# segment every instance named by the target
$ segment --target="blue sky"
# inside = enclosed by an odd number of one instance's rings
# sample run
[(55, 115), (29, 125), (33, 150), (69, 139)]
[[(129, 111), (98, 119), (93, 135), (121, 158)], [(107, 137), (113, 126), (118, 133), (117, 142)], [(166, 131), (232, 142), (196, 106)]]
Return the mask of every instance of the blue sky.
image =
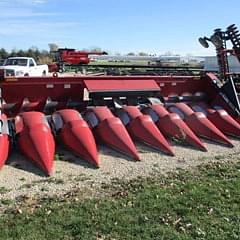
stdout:
[(214, 54), (213, 46), (209, 49), (205, 49), (200, 46), (197, 40), (199, 36), (211, 34), (213, 29), (220, 27), (224, 28), (233, 23), (240, 27), (240, 0), (234, 0), (161, 0), (78, 0), (0, 0), (0, 46), (9, 50), (14, 48), (19, 49), (26, 49), (32, 46), (36, 46), (41, 49), (48, 49), (48, 43), (56, 43), (61, 47), (71, 47), (79, 49), (95, 47), (96, 46), (112, 52), (127, 53), (131, 51), (138, 52), (142, 51), (150, 53), (162, 54), (168, 51), (178, 54), (209, 55)]

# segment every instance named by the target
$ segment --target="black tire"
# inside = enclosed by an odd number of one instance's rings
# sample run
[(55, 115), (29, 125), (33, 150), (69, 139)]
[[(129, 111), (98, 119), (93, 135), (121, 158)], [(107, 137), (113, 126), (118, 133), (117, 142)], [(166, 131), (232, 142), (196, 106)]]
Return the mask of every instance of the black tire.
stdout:
[(59, 68), (58, 72), (61, 73), (65, 72), (65, 69), (63, 68)]
[(54, 72), (53, 75), (53, 77), (58, 77), (58, 73), (56, 72)]

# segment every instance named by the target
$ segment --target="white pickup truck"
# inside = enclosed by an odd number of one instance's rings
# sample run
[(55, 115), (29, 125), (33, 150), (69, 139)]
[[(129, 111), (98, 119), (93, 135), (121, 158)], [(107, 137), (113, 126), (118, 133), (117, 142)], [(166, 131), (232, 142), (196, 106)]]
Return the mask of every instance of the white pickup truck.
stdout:
[(48, 65), (37, 65), (34, 59), (29, 57), (9, 57), (9, 58), (5, 60), (2, 66), (0, 66), (0, 70), (2, 69), (4, 72), (4, 76), (8, 77), (9, 76), (15, 76), (19, 77), (24, 76), (46, 76), (48, 73)]

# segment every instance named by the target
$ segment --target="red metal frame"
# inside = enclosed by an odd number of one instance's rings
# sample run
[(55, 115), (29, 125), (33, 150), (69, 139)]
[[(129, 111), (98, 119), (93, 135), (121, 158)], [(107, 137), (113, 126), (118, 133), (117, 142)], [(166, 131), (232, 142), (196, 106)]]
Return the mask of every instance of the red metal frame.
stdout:
[[(69, 101), (77, 102), (83, 109), (85, 105), (84, 100), (84, 89), (90, 86), (91, 89), (111, 92), (115, 89), (123, 89), (123, 85), (127, 91), (144, 90), (153, 88), (155, 91), (159, 86), (159, 95), (165, 98), (176, 95), (179, 96), (186, 94), (194, 94), (198, 92), (203, 92), (207, 94), (210, 99), (214, 99), (218, 93), (217, 93), (212, 84), (212, 78), (210, 74), (204, 77), (188, 76), (106, 76), (90, 77), (86, 76), (48, 77), (32, 77), (10, 78), (6, 78), (4, 81), (0, 82), (0, 87), (2, 90), (2, 97), (7, 104), (15, 104), (12, 114), (18, 113), (21, 107), (23, 107), (23, 103), (26, 98), (30, 102), (24, 105), (29, 110), (35, 110), (42, 111), (49, 97), (52, 101), (56, 101), (58, 109), (64, 108)], [(153, 84), (153, 79), (157, 83)], [(146, 83), (148, 79), (149, 84)]]
[[(80, 76), (78, 77), (32, 77), (10, 78), (6, 78), (5, 81), (0, 82), (0, 89), (1, 87), (4, 100), (8, 102), (18, 102), (26, 97), (33, 101), (38, 100), (43, 100), (49, 97), (55, 100), (66, 100), (70, 97), (78, 100), (83, 101), (83, 91), (86, 86), (85, 81), (86, 79), (89, 85), (91, 81), (96, 85), (101, 86), (101, 82), (105, 83), (107, 89), (106, 81), (111, 81), (118, 80), (122, 81), (115, 81), (115, 88), (122, 88), (123, 81), (125, 81), (128, 91), (135, 90), (137, 85), (142, 90), (147, 85), (141, 86), (143, 80), (154, 80), (160, 88), (160, 91), (163, 97), (176, 94), (177, 95), (181, 95), (186, 92), (192, 93), (209, 90), (208, 87), (210, 79), (201, 77), (185, 76), (146, 76), (142, 77), (136, 76), (102, 76), (94, 77)], [(128, 84), (128, 81), (132, 83), (136, 82), (136, 84)]]

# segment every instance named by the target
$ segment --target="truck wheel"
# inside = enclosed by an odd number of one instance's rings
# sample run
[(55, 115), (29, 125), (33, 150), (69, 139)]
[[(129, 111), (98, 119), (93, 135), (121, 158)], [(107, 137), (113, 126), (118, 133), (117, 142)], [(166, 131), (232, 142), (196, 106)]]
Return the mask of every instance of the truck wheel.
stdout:
[(46, 76), (47, 75), (45, 69), (42, 73), (42, 76)]
[(23, 75), (28, 77), (29, 75), (29, 73), (26, 73)]
[(53, 77), (58, 77), (58, 76), (57, 72), (54, 72), (53, 75)]

